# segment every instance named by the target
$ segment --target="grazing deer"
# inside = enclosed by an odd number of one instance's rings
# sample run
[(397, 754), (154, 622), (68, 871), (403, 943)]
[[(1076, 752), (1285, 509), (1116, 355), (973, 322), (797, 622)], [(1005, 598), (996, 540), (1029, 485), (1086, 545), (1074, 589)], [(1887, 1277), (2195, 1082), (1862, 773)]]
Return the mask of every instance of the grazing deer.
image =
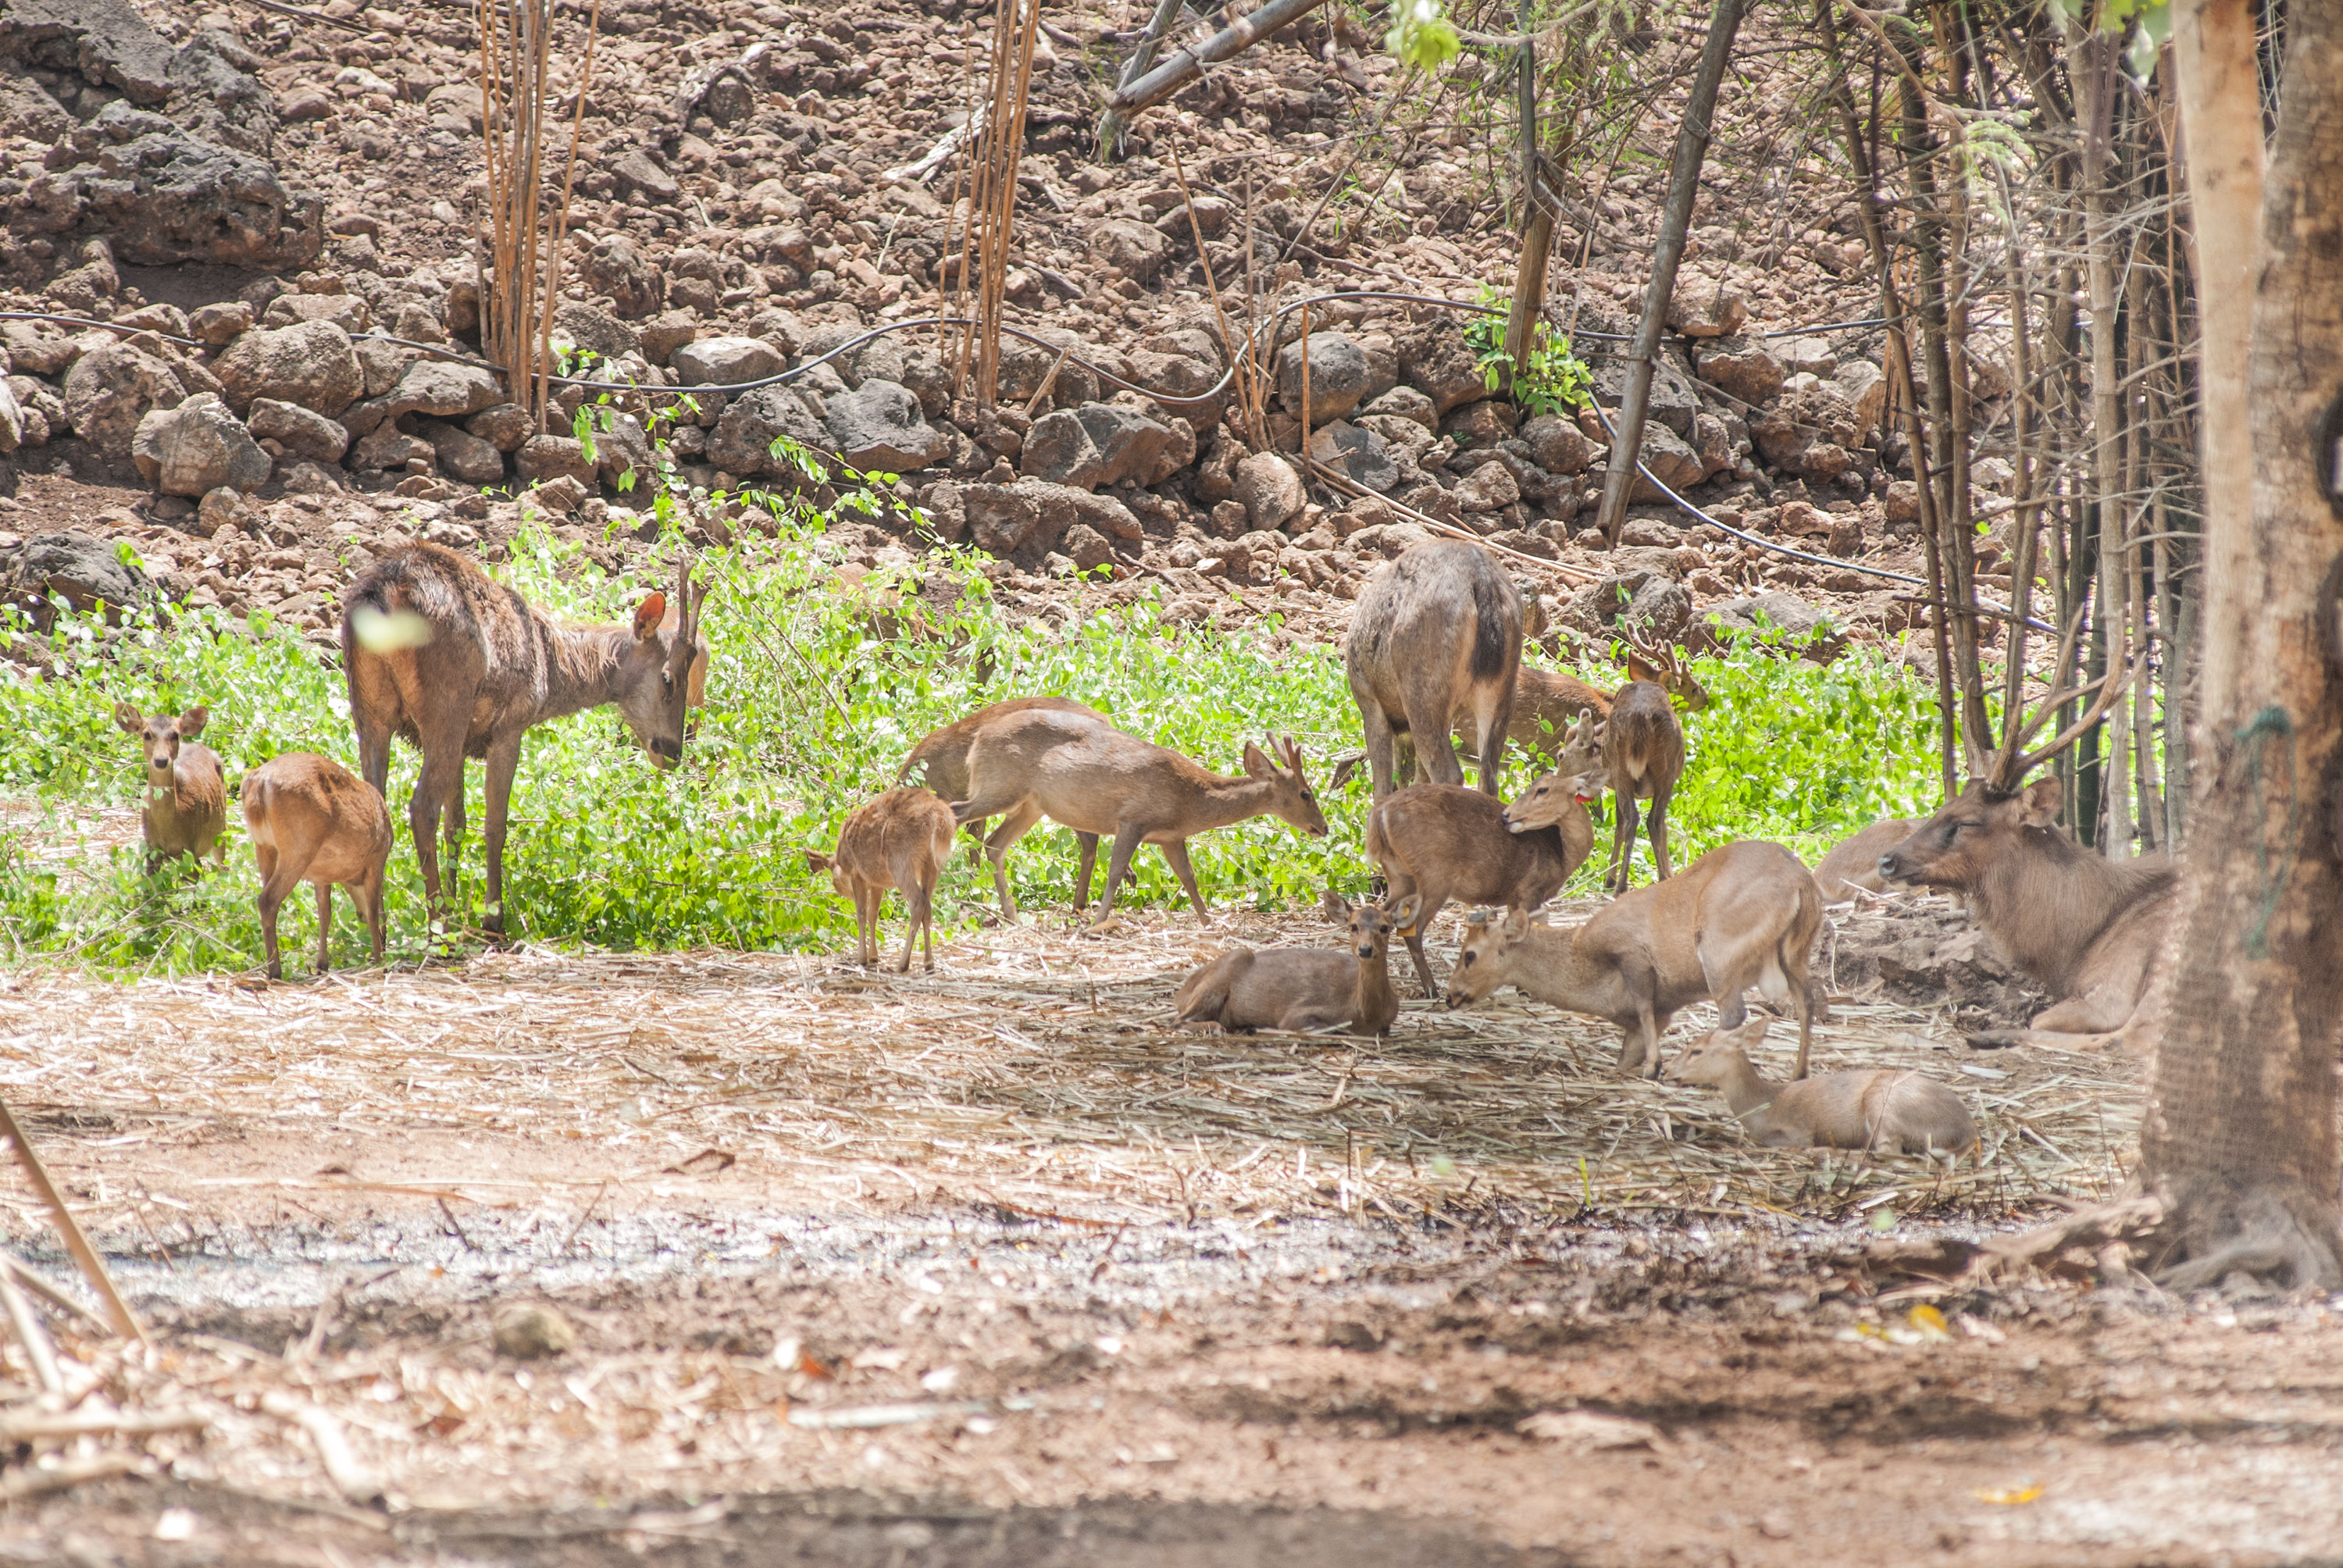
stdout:
[(900, 788), (888, 790), (849, 815), (841, 828), (835, 855), (806, 851), (808, 865), (816, 872), (829, 871), (837, 892), (851, 899), (855, 906), (860, 961), (868, 969), (880, 962), (879, 926), (884, 896), (890, 889), (902, 894), (909, 920), (904, 948), (895, 971), (907, 974), (915, 941), (923, 945), (925, 970), (932, 973), (932, 897), (950, 852), (955, 827), (951, 807), (926, 788)]
[[(1060, 712), (1106, 723), (1104, 716), (1083, 705), (1064, 698), (1039, 697), (993, 703), (961, 719), (931, 731), (919, 741), (899, 769), (895, 782), (904, 785), (918, 770), (919, 781), (947, 802), (965, 799), (969, 792), (968, 750), (977, 732), (987, 723), (1011, 714), (1039, 710)], [(977, 865), (987, 825), (980, 819), (968, 823), (970, 869)], [(1092, 836), (1086, 849), (1094, 859), (1096, 839)]]
[(1912, 819), (1890, 819), (1874, 822), (1833, 848), (1815, 869), (1815, 877), (1826, 902), (1835, 903), (1851, 897), (1855, 890), (1879, 893), (1886, 886), (1878, 868), (1883, 856), (1907, 839), (1918, 823)]
[(1631, 647), (1652, 658), (1649, 664), (1631, 654), (1631, 681), (1614, 692), (1607, 719), (1585, 710), (1565, 737), (1555, 765), (1556, 771), (1571, 776), (1603, 769), (1614, 799), (1613, 854), (1604, 879), (1607, 891), (1624, 891), (1631, 879), (1632, 853), (1638, 825), (1637, 801), (1649, 799), (1648, 831), (1660, 880), (1672, 875), (1667, 840), (1667, 809), (1685, 763), (1685, 740), (1663, 678), (1669, 668), (1683, 669), (1673, 649), (1662, 651), (1631, 640)]
[(1495, 920), (1475, 914), (1447, 990), (1451, 1008), (1467, 1007), (1510, 983), (1547, 1004), (1606, 1019), (1622, 1029), (1621, 1071), (1657, 1075), (1659, 1040), (1674, 1012), (1697, 1000), (1714, 1000), (1725, 1028), (1736, 1028), (1746, 1019), (1743, 992), (1754, 984), (1770, 1003), (1790, 1005), (1801, 1023), (1796, 1077), (1805, 1078), (1811, 1041), (1814, 1000), (1806, 963), (1821, 919), (1821, 898), (1802, 862), (1778, 844), (1742, 839), (1704, 855), (1678, 877), (1624, 893), (1578, 927), (1561, 930), (1533, 923), (1525, 910), (1513, 910)]
[(196, 742), (207, 725), (208, 709), (198, 705), (174, 718), (161, 714), (148, 719), (128, 702), (116, 702), (114, 719), (122, 730), (140, 739), (146, 766), (143, 827), (147, 872), (151, 875), (166, 859), (180, 855), (225, 864), (226, 791), (220, 759), (211, 749)]
[(640, 600), (629, 625), (577, 625), (554, 621), (460, 555), (437, 546), (416, 543), (388, 553), (351, 585), (340, 635), (364, 777), (379, 793), (386, 789), (392, 736), (417, 744), (424, 762), (407, 813), (427, 896), (436, 912), (442, 905), (440, 870), (432, 839), (444, 810), (448, 877), (452, 883), (465, 827), (464, 769), (467, 756), (486, 759), (487, 931), (504, 930), (502, 853), (511, 788), (524, 735), (538, 723), (614, 703), (634, 738), (661, 769), (679, 762), (687, 731), (687, 709), (701, 703), (709, 652), (699, 625), (707, 589), (691, 585), (688, 562), (679, 564), (674, 598), (656, 589)]
[(1353, 907), (1330, 890), (1322, 902), (1327, 916), (1346, 927), (1353, 941), (1349, 952), (1293, 949), (1252, 950), (1237, 946), (1183, 980), (1174, 1002), (1179, 1024), (1213, 1022), (1228, 1032), (1272, 1028), (1295, 1031), (1334, 1029), (1379, 1037), (1388, 1034), (1400, 1009), (1389, 975), (1388, 943), (1393, 931), (1415, 922), (1419, 901), (1411, 895), (1388, 910), (1370, 902)]
[(1980, 1143), (1976, 1124), (1960, 1099), (1947, 1086), (1914, 1071), (1886, 1069), (1838, 1071), (1783, 1084), (1758, 1074), (1745, 1052), (1763, 1040), (1768, 1026), (1761, 1018), (1734, 1030), (1721, 1028), (1677, 1060), (1667, 1074), (1672, 1081), (1718, 1089), (1753, 1141), (1765, 1147), (1828, 1147), (1955, 1159)]
[(1522, 644), (1523, 608), (1520, 591), (1487, 551), (1471, 542), (1437, 541), (1416, 546), (1373, 574), (1359, 598), (1343, 649), (1348, 681), (1362, 719), (1375, 802), (1393, 792), (1395, 737), (1410, 736), (1426, 781), (1461, 786), (1464, 776), (1449, 737), (1453, 722), (1472, 732), (1482, 793), (1495, 796)]
[(1244, 778), (1229, 779), (1173, 751), (1116, 730), (1103, 722), (1061, 712), (1038, 710), (1007, 715), (980, 729), (969, 749), (970, 796), (952, 808), (960, 824), (998, 815), (1004, 819), (986, 840), (1002, 913), (1012, 920), (1017, 913), (1005, 872), (1005, 852), (1045, 815), (1083, 836), (1075, 908), (1086, 908), (1098, 837), (1112, 835), (1110, 866), (1097, 920), (1103, 923), (1139, 844), (1159, 845), (1203, 925), (1211, 923), (1185, 847), (1192, 835), (1266, 813), (1315, 838), (1327, 834), (1326, 822), (1303, 772), (1299, 747), (1289, 738), (1271, 741), (1282, 767), (1249, 742), (1243, 753)]
[(371, 957), (379, 965), (385, 951), (384, 880), (394, 837), (382, 796), (337, 762), (314, 753), (288, 753), (276, 758), (246, 774), (240, 787), (241, 807), (263, 884), (258, 899), (268, 979), (282, 978), (277, 918), (283, 902), (303, 880), (315, 884), (318, 916), (317, 973), (330, 968), (331, 887), (338, 883), (347, 890), (369, 932)]
[(1384, 875), (1392, 900), (1416, 898), (1419, 915), (1398, 925), (1427, 998), (1441, 994), (1424, 950), (1423, 933), (1449, 900), (1534, 910), (1554, 894), (1589, 854), (1593, 840), (1591, 820), (1574, 799), (1534, 827), (1513, 825), (1507, 807), (1478, 791), (1455, 785), (1423, 784), (1400, 790), (1372, 809), (1365, 829), (1366, 858)]

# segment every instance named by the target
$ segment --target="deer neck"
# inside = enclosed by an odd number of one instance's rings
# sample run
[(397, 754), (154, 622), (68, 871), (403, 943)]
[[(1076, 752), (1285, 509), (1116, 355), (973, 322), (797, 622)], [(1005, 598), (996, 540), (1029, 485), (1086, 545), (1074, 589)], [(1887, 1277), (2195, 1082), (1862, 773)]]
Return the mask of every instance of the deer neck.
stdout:
[(619, 677), (627, 649), (634, 639), (631, 627), (620, 625), (577, 625), (539, 619), (547, 648), (547, 688), (538, 716), (540, 720), (566, 716), (614, 702), (619, 694)]
[(1745, 1121), (1755, 1112), (1764, 1110), (1771, 1104), (1780, 1086), (1762, 1077), (1753, 1064), (1744, 1060), (1735, 1064), (1731, 1077), (1718, 1086), (1734, 1115)]
[(1357, 1015), (1362, 1019), (1395, 1017), (1398, 1010), (1396, 995), (1390, 980), (1388, 945), (1386, 941), (1378, 947), (1374, 958), (1360, 960), (1356, 989)]
[(1191, 834), (1233, 824), (1270, 811), (1277, 780), (1247, 777), (1212, 784), (1198, 783), (1188, 791), (1189, 796), (1178, 816), (1182, 832)]
[(1513, 952), (1506, 980), (1537, 1000), (1565, 1010), (1608, 1017), (1615, 1012), (1624, 991), (1612, 967), (1592, 960), (1583, 950), (1579, 939), (1583, 927), (1564, 931), (1534, 925)]

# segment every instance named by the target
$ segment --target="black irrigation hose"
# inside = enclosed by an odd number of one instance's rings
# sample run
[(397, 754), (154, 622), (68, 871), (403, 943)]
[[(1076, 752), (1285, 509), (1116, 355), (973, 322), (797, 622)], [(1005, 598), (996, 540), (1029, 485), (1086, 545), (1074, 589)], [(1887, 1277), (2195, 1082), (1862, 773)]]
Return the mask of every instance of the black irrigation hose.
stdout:
[(149, 333), (166, 341), (199, 349), (210, 347), (196, 340), (178, 337), (150, 327), (135, 327), (117, 323), (53, 313), (5, 311), (0, 313), (0, 320), (35, 320), (73, 325), (131, 334)]

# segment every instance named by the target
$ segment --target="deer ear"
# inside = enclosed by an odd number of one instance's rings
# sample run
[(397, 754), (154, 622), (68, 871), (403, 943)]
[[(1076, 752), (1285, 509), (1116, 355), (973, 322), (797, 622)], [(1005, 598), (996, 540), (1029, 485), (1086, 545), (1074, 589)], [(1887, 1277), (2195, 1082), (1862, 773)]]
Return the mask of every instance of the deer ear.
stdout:
[(2063, 802), (2063, 789), (2058, 778), (2052, 776), (2038, 780), (2020, 792), (2020, 819), (2023, 826), (2033, 828), (2047, 827), (2055, 820)]
[(1759, 1018), (1752, 1020), (1737, 1029), (1730, 1031), (1720, 1031), (1729, 1042), (1746, 1050), (1762, 1043), (1767, 1032), (1768, 1020)]
[(1254, 743), (1247, 741), (1242, 756), (1242, 766), (1247, 776), (1258, 779), (1269, 776), (1274, 770), (1268, 759)]
[(1646, 662), (1637, 653), (1630, 652), (1626, 659), (1626, 666), (1631, 680), (1658, 684), (1661, 678), (1661, 671)]
[(1353, 914), (1353, 906), (1338, 893), (1329, 888), (1322, 894), (1321, 911), (1330, 920), (1338, 924), (1347, 923)]
[(1517, 940), (1525, 936), (1530, 926), (1530, 917), (1527, 910), (1518, 908), (1511, 908), (1505, 913), (1500, 929), (1508, 940)]
[(693, 658), (687, 678), (687, 706), (694, 708), (703, 707), (705, 703), (705, 685), (709, 661), (709, 655), (703, 647)]
[(176, 722), (177, 730), (182, 738), (191, 739), (200, 735), (207, 724), (208, 713), (206, 706), (197, 705), (187, 709), (181, 715)]
[(1390, 917), (1395, 929), (1413, 930), (1421, 912), (1423, 901), (1421, 895), (1411, 893), (1390, 910)]
[(117, 701), (115, 707), (114, 717), (116, 726), (126, 732), (134, 735), (142, 732), (145, 727), (145, 719), (139, 709), (126, 702)]
[(655, 636), (666, 614), (667, 599), (664, 592), (654, 590), (640, 602), (633, 618), (633, 632), (638, 640), (647, 640)]
[(832, 869), (833, 861), (831, 856), (809, 849), (803, 852), (809, 870), (816, 873), (827, 871)]

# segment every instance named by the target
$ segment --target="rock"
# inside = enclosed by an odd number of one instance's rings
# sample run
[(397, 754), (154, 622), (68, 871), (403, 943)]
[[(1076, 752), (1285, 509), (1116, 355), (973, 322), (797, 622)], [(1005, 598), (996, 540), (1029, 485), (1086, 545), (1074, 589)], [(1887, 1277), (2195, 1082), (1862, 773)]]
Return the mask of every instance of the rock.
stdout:
[(175, 265), (191, 261), (253, 269), (292, 271), (313, 264), (323, 246), (323, 198), (287, 190), (267, 161), (192, 137), (159, 115), (138, 111), (119, 101), (108, 104), (49, 153), (49, 170), (35, 177), (17, 199), (17, 225), (33, 232), (64, 236), (76, 232), (110, 236), (121, 261), (142, 266)]
[[(1643, 434), (1638, 461), (1653, 478), (1678, 492), (1702, 482), (1708, 473), (1698, 452), (1666, 424), (1648, 423)], [(1664, 498), (1639, 475), (1631, 499), (1657, 501)]]
[(1810, 638), (1833, 638), (1836, 631), (1826, 611), (1786, 593), (1769, 592), (1709, 607), (1704, 613), (1703, 620), (1715, 631), (1760, 635), (1778, 629), (1792, 643), (1800, 643)]
[[(1805, 473), (1808, 450), (1819, 444), (1837, 447), (1835, 474), (1846, 466), (1845, 447), (1855, 443), (1854, 414), (1834, 383), (1816, 383), (1790, 391), (1751, 424), (1751, 434), (1756, 448), (1767, 463), (1797, 474)], [(1823, 454), (1824, 466), (1828, 467), (1830, 454)]]
[(1835, 442), (1816, 441), (1806, 447), (1797, 466), (1797, 471), (1805, 477), (1818, 481), (1835, 480), (1850, 467), (1852, 459), (1845, 448)]
[(1584, 472), (1599, 449), (1573, 421), (1548, 415), (1535, 417), (1521, 427), (1519, 437), (1528, 448), (1537, 467), (1552, 474), (1568, 476)]
[(1768, 401), (1781, 392), (1785, 374), (1782, 362), (1755, 342), (1727, 337), (1698, 349), (1697, 370), (1699, 377), (1737, 401), (1754, 407)]
[(1452, 437), (1458, 448), (1490, 448), (1513, 437), (1519, 414), (1512, 404), (1486, 399), (1463, 406), (1442, 420), (1439, 433)]
[(307, 459), (293, 461), (278, 477), (287, 494), (337, 495), (349, 488), (347, 477), (339, 468)]
[(189, 335), (213, 347), (224, 347), (252, 327), (256, 318), (252, 305), (239, 300), (207, 304), (197, 308), (187, 321)]
[(1735, 460), (1732, 432), (1725, 420), (1704, 410), (1695, 417), (1690, 446), (1698, 457), (1704, 479), (1734, 468)]
[(1114, 266), (1126, 276), (1143, 284), (1152, 281), (1161, 271), (1172, 250), (1171, 241), (1157, 229), (1134, 220), (1122, 218), (1104, 218), (1091, 225), (1088, 237), (1089, 255), (1093, 266)]
[[(1415, 328), (1396, 339), (1401, 377), (1430, 400), (1435, 419), (1465, 404), (1490, 397), (1489, 388), (1476, 357), (1453, 326), (1441, 325)], [(1375, 412), (1400, 412), (1377, 407)]]
[(89, 613), (102, 603), (109, 608), (109, 620), (116, 618), (113, 610), (144, 604), (151, 589), (143, 568), (121, 558), (113, 543), (77, 530), (38, 535), (25, 542), (0, 568), (0, 585), (5, 585), (6, 601), (25, 611), (36, 628), (45, 631), (55, 622), (51, 597), (63, 598), (77, 612)]
[(1136, 543), (1145, 538), (1143, 524), (1131, 508), (1111, 496), (1069, 489), (1064, 492), (1071, 498), (1078, 521), (1112, 538)]
[(742, 337), (718, 337), (697, 339), (675, 350), (671, 363), (681, 386), (732, 387), (774, 376), (787, 368), (786, 361), (769, 345), (758, 339)]
[(1153, 394), (1180, 399), (1201, 398), (1204, 401), (1157, 405), (1159, 417), (1185, 421), (1201, 439), (1216, 426), (1228, 403), (1228, 389), (1212, 392), (1222, 375), (1216, 357), (1161, 352), (1142, 348), (1127, 355), (1131, 381)]
[(1665, 317), (1666, 327), (1694, 338), (1718, 338), (1736, 333), (1746, 320), (1747, 312), (1742, 295), (1718, 278), (1689, 270), (1679, 275)]
[(460, 418), (493, 407), (505, 401), (499, 377), (483, 367), (424, 357), (408, 365), (387, 397), (385, 417), (395, 418), (411, 412), (443, 418)]
[(1258, 453), (1242, 459), (1236, 466), (1234, 498), (1244, 505), (1249, 521), (1254, 529), (1274, 529), (1300, 513), (1309, 499), (1299, 476), (1285, 457), (1276, 453)]
[(1209, 515), (1211, 532), (1221, 538), (1232, 539), (1246, 532), (1250, 525), (1249, 515), (1243, 503), (1232, 498), (1220, 500), (1213, 505)]
[(593, 437), (594, 458), (600, 482), (614, 488), (622, 488), (622, 483), (631, 473), (635, 487), (646, 485), (655, 473), (653, 447), (641, 421), (633, 414), (618, 413), (595, 430)]
[(15, 452), (25, 444), (25, 437), (28, 432), (26, 412), (20, 405), (13, 388), (7, 387), (5, 381), (0, 381), (0, 453)]
[(518, 476), (525, 481), (542, 481), (568, 476), (590, 487), (596, 482), (597, 466), (586, 457), (581, 443), (574, 437), (538, 434), (530, 437), (518, 449), (516, 460)]
[(253, 510), (242, 493), (233, 487), (222, 487), (207, 492), (200, 498), (196, 516), (196, 532), (206, 538), (215, 537), (224, 528), (239, 528), (247, 523), (253, 516)]
[[(1371, 390), (1373, 377), (1367, 356), (1356, 342), (1339, 332), (1312, 332), (1306, 346), (1310, 388), (1308, 412), (1313, 426), (1344, 417), (1359, 406)], [(1278, 387), (1285, 407), (1299, 417), (1302, 410), (1303, 344), (1297, 340), (1280, 351), (1276, 364)]]
[(1833, 379), (1850, 409), (1854, 445), (1865, 444), (1877, 428), (1885, 409), (1887, 389), (1886, 377), (1878, 366), (1860, 359), (1845, 362), (1837, 367)]
[(545, 510), (564, 515), (576, 511), (590, 493), (590, 483), (573, 474), (561, 474), (539, 483), (529, 494)]
[(1020, 466), (1022, 474), (1084, 491), (1128, 481), (1149, 487), (1164, 481), (1194, 459), (1195, 436), (1183, 422), (1168, 422), (1124, 406), (1090, 402), (1043, 416), (1023, 435)]
[[(1646, 422), (1664, 425), (1680, 437), (1688, 437), (1700, 403), (1694, 381), (1673, 353), (1664, 350), (1654, 363)], [(1624, 359), (1605, 360), (1594, 372), (1595, 396), (1614, 423), (1624, 397), (1627, 367)]]
[(588, 351), (608, 362), (642, 350), (641, 335), (611, 313), (581, 301), (565, 300), (555, 312), (554, 335), (557, 345), (565, 340), (578, 349)]
[(613, 162), (608, 172), (623, 193), (639, 196), (648, 205), (656, 206), (673, 203), (681, 197), (681, 186), (649, 150), (639, 146), (628, 150)]
[(492, 1319), (494, 1346), (501, 1354), (518, 1359), (541, 1359), (562, 1354), (574, 1348), (578, 1339), (575, 1328), (564, 1318), (548, 1307), (531, 1303), (513, 1303), (498, 1309)]
[(436, 452), (426, 439), (399, 429), (395, 424), (386, 423), (357, 441), (349, 455), (349, 466), (357, 470), (405, 471), (410, 464), (433, 465), (436, 461)]
[(1043, 550), (1054, 545), (1055, 539), (1042, 539), (1042, 510), (1038, 496), (1026, 488), (986, 484), (963, 487), (960, 497), (972, 542), (997, 557), (1008, 558), (1031, 546)]
[(1398, 481), (1399, 470), (1383, 440), (1374, 432), (1339, 419), (1322, 427), (1312, 435), (1308, 449), (1312, 464), (1344, 477), (1353, 484), (1378, 493), (1387, 491)]
[(118, 462), (129, 457), (137, 427), (150, 410), (175, 408), (186, 396), (184, 385), (168, 364), (124, 342), (103, 345), (75, 361), (65, 378), (63, 401), (66, 416), (76, 434), (106, 458)]
[(1078, 522), (1070, 528), (1061, 542), (1061, 548), (1072, 561), (1076, 568), (1086, 571), (1111, 564), (1113, 558), (1111, 548), (1107, 538), (1085, 523)]
[(482, 410), (466, 420), (464, 427), (468, 434), (488, 441), (500, 452), (514, 452), (534, 433), (528, 415), (517, 404), (501, 403)]
[(347, 331), (334, 323), (317, 320), (275, 330), (252, 330), (235, 340), (219, 359), (214, 371), (226, 391), (229, 407), (242, 413), (260, 397), (292, 403), (329, 417), (339, 415), (364, 394), (364, 374)]
[(474, 487), (500, 484), (506, 477), (504, 456), (497, 445), (456, 426), (445, 425), (433, 427), (428, 437), (441, 470), (455, 481)]
[(263, 329), (275, 330), (309, 321), (332, 321), (352, 334), (366, 332), (372, 327), (371, 310), (364, 298), (355, 295), (294, 293), (280, 296), (270, 303), (258, 324)]
[[(701, 326), (697, 316), (687, 310), (669, 310), (643, 324), (639, 331), (639, 352), (649, 364), (662, 366), (669, 365), (678, 350), (698, 339)], [(757, 337), (765, 337), (769, 334), (759, 333)]]
[(27, 321), (10, 321), (0, 325), (0, 345), (4, 345), (15, 372), (30, 375), (53, 376), (68, 369), (84, 350), (80, 339), (68, 337), (52, 327)]
[(713, 431), (707, 437), (707, 459), (723, 470), (740, 476), (793, 472), (793, 466), (773, 457), (770, 448), (775, 438), (784, 437), (812, 452), (828, 452), (831, 439), (826, 423), (803, 395), (787, 385), (771, 385), (731, 398)]
[(1509, 469), (1501, 462), (1488, 462), (1474, 469), (1457, 484), (1451, 493), (1458, 505), (1466, 512), (1494, 512), (1519, 502), (1521, 497), (1517, 483)]
[(214, 393), (192, 395), (171, 408), (153, 408), (136, 427), (131, 455), (142, 477), (164, 495), (196, 498), (221, 487), (247, 491), (265, 484), (273, 471), (273, 462)]
[(1349, 540), (1364, 529), (1371, 528), (1383, 528), (1392, 523), (1397, 516), (1387, 501), (1376, 496), (1355, 498), (1347, 508), (1331, 519), (1339, 538)]
[(52, 63), (75, 68), (91, 84), (116, 86), (136, 104), (159, 106), (171, 96), (171, 47), (126, 0), (12, 0), (0, 15), (0, 50), (15, 57), (40, 56)]
[(833, 446), (844, 461), (858, 469), (904, 473), (933, 466), (948, 458), (952, 447), (950, 437), (926, 422), (917, 399), (907, 388), (894, 382), (871, 378), (853, 391), (828, 399), (824, 418)]
[[(630, 236), (612, 234), (595, 242), (580, 268), (588, 286), (612, 299), (617, 315), (627, 319), (644, 317), (659, 309), (665, 295), (665, 276), (658, 266), (642, 256)], [(647, 342), (642, 352), (654, 364), (665, 363), (665, 357), (653, 352)]]
[(1826, 337), (1812, 336), (1779, 341), (1776, 353), (1788, 374), (1811, 374), (1820, 377), (1829, 377), (1836, 370), (1837, 360), (1830, 342)]
[(1693, 607), (1689, 592), (1668, 576), (1638, 568), (1607, 576), (1576, 592), (1563, 611), (1563, 619), (1571, 626), (1595, 636), (1615, 633), (1621, 618), (1640, 635), (1674, 641), (1691, 621)]

